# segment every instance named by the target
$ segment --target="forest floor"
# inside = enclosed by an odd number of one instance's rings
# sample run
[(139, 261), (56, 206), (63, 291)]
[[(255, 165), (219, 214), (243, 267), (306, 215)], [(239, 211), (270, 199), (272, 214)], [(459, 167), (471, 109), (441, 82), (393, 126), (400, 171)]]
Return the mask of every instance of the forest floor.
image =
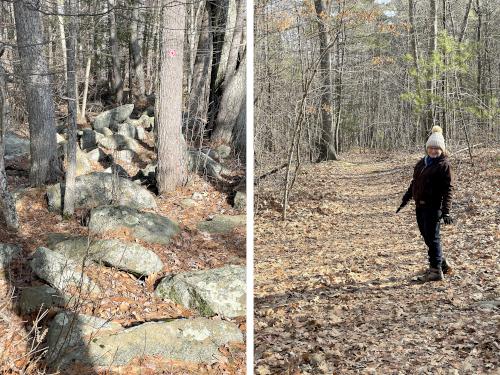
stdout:
[(442, 282), (416, 284), (410, 279), (427, 268), (427, 251), (417, 229), (413, 203), (394, 214), (411, 179), (413, 167), (421, 155), (351, 153), (342, 155), (343, 160), (304, 166), (296, 181), (286, 222), (280, 221), (281, 213), (276, 210), (276, 192), (264, 186), (258, 200), (259, 204), (255, 222), (255, 374), (469, 374), (498, 373), (500, 362), (500, 282), (500, 237), (499, 152), (492, 149), (476, 150), (475, 167), (471, 165), (466, 152), (450, 157), (456, 179), (452, 212), (456, 225), (442, 226), (441, 235), (444, 252), (455, 271)]
[[(176, 318), (191, 317), (194, 313), (177, 304), (155, 298), (154, 283), (166, 274), (220, 267), (228, 264), (245, 265), (245, 248), (246, 236), (244, 227), (229, 234), (211, 234), (197, 230), (196, 224), (215, 214), (241, 215), (229, 204), (227, 192), (196, 175), (192, 175), (191, 183), (164, 197), (157, 196), (158, 213), (178, 222), (182, 232), (167, 246), (153, 245), (136, 239), (141, 245), (154, 251), (161, 259), (165, 266), (162, 272), (142, 280), (114, 268), (91, 265), (84, 270), (106, 293), (100, 301), (84, 300), (78, 312), (96, 316), (127, 326), (143, 322)], [(27, 188), (16, 204), (21, 226), (19, 232), (15, 233), (0, 230), (0, 243), (10, 243), (22, 246), (25, 257), (14, 264), (8, 276), (0, 271), (0, 374), (37, 374), (43, 372), (43, 340), (46, 334), (47, 324), (60, 309), (52, 308), (39, 322), (35, 313), (29, 316), (20, 316), (17, 311), (19, 291), (24, 287), (40, 284), (29, 267), (30, 257), (39, 246), (47, 246), (48, 234), (54, 232), (75, 235), (88, 235), (88, 228), (81, 224), (86, 212), (80, 209), (72, 219), (64, 219), (60, 213), (48, 211), (45, 189), (29, 188), (26, 174), (8, 176), (11, 190)], [(245, 372), (245, 346), (240, 343), (221, 348), (220, 362), (212, 365), (198, 365), (185, 362), (174, 361), (159, 363), (156, 358), (141, 358), (141, 364), (133, 363), (130, 368), (107, 369), (101, 373), (134, 373), (139, 368), (142, 374), (170, 373), (175, 374), (239, 374)], [(181, 204), (182, 199), (191, 198), (194, 192), (201, 197), (194, 206), (186, 207)], [(132, 175), (137, 171), (138, 165), (120, 162), (121, 166)], [(245, 334), (245, 317), (232, 319)], [(98, 172), (104, 168), (95, 162), (93, 170)], [(116, 234), (115, 238), (125, 240), (129, 239)], [(97, 374), (93, 369), (89, 369), (89, 374)]]

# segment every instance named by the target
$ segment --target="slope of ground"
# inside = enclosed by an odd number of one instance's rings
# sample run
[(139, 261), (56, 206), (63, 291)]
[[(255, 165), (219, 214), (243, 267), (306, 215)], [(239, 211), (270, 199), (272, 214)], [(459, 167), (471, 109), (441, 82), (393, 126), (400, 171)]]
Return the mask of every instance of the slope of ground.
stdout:
[[(289, 221), (279, 221), (280, 213), (264, 205), (259, 210), (255, 225), (255, 353), (257, 374), (355, 374), (410, 374), (414, 373), (445, 374), (493, 373), (498, 370), (500, 343), (500, 316), (499, 249), (500, 229), (498, 184), (499, 170), (499, 155), (496, 150), (477, 150), (475, 169), (471, 166), (464, 152), (451, 158), (456, 178), (456, 189), (452, 212), (457, 224), (441, 227), (444, 252), (452, 264), (455, 273), (442, 282), (414, 284), (410, 279), (427, 267), (426, 249), (417, 229), (413, 202), (397, 215), (395, 212), (410, 181), (414, 165), (421, 155), (392, 154), (388, 155), (352, 154), (342, 156), (344, 161), (322, 163), (304, 167), (296, 183), (290, 204)], [(272, 201), (273, 192), (264, 190), (260, 202)]]
[[(156, 197), (158, 213), (180, 223), (181, 233), (167, 246), (156, 245), (134, 240), (142, 245), (154, 251), (161, 259), (165, 266), (162, 272), (145, 279), (138, 279), (128, 273), (112, 268), (107, 268), (91, 265), (85, 271), (105, 292), (104, 298), (97, 300), (83, 300), (79, 312), (118, 322), (124, 326), (136, 325), (143, 322), (194, 316), (192, 312), (174, 303), (161, 301), (154, 296), (154, 286), (156, 281), (166, 274), (220, 267), (227, 264), (245, 265), (245, 231), (242, 227), (229, 234), (210, 234), (198, 231), (195, 224), (214, 214), (242, 214), (230, 206), (225, 192), (198, 176), (192, 175), (189, 185), (163, 197)], [(46, 334), (46, 325), (60, 309), (54, 307), (41, 319), (37, 320), (36, 314), (29, 316), (18, 316), (17, 309), (19, 292), (22, 287), (39, 284), (29, 266), (30, 257), (38, 246), (47, 246), (48, 233), (55, 232), (76, 235), (88, 235), (88, 228), (82, 225), (86, 212), (80, 209), (73, 219), (64, 219), (60, 214), (48, 211), (44, 189), (28, 188), (27, 174), (9, 175), (9, 182), (12, 190), (26, 188), (17, 205), (21, 227), (18, 233), (6, 232), (0, 222), (0, 243), (18, 244), (23, 248), (24, 258), (16, 262), (8, 276), (0, 270), (0, 373), (26, 374), (39, 372), (36, 360), (43, 357), (43, 341)], [(213, 366), (171, 362), (161, 364), (156, 358), (143, 358), (140, 366), (135, 362), (134, 369), (142, 368), (145, 374), (155, 374), (167, 369), (169, 373), (192, 374), (206, 373), (215, 374), (237, 374), (245, 371), (245, 348), (242, 344), (221, 348), (220, 361)], [(196, 192), (196, 203), (188, 207), (182, 205), (182, 200), (192, 197)], [(245, 318), (232, 319), (245, 332)], [(138, 167), (134, 164), (122, 165), (132, 175)], [(125, 367), (112, 373), (130, 373)], [(93, 170), (103, 170), (96, 163)], [(130, 239), (117, 236), (125, 241)], [(39, 340), (32, 342), (36, 336)]]

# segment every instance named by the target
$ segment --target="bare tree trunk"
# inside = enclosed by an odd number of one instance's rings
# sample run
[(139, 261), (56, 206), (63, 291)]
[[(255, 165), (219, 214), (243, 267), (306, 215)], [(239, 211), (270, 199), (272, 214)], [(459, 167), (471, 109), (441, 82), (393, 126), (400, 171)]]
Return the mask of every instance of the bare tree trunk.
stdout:
[[(411, 52), (413, 60), (414, 67), (416, 70), (417, 75), (419, 70), (418, 62), (417, 39), (415, 28), (414, 13), (414, 6), (415, 8), (414, 0), (408, 0), (408, 7), (409, 17), (410, 29), (409, 27), (410, 40)], [(418, 84), (418, 78), (415, 78), (416, 84)]]
[[(339, 153), (339, 138), (341, 121), (342, 111), (342, 88), (343, 82), (344, 62), (346, 38), (345, 25), (342, 19), (341, 20), (342, 24), (340, 26), (339, 40), (336, 44), (336, 63), (335, 86), (335, 124), (334, 128), (335, 134), (335, 149), (336, 153)], [(339, 3), (338, 11), (341, 12), (345, 6), (345, 0), (344, 0), (341, 6), (340, 1)]]
[(468, 22), (469, 15), (472, 3), (472, 0), (469, 0), (467, 5), (462, 24), (460, 34), (458, 40), (460, 42), (462, 42), (465, 35), (466, 30)]
[[(76, 134), (77, 130), (76, 125), (77, 120), (76, 79), (76, 56), (77, 28), (76, 17), (70, 17), (67, 23), (68, 32), (67, 49), (67, 70), (68, 76), (67, 83), (68, 127), (67, 134), (68, 134), (66, 179), (65, 183), (63, 212), (64, 216), (69, 217), (74, 214), (75, 194), (76, 164)], [(72, 14), (76, 13), (75, 0), (65, 0), (65, 9), (68, 14)]]
[(191, 89), (189, 97), (189, 129), (192, 131), (199, 131), (203, 132), (205, 126), (207, 122), (207, 117), (210, 79), (212, 50), (212, 43), (211, 34), (209, 31), (209, 17), (208, 10), (205, 8), (203, 18), (193, 70)]
[(63, 18), (64, 10), (64, 0), (58, 0), (56, 4), (57, 20), (59, 29), (61, 46), (62, 52), (63, 63), (64, 75), (64, 82), (67, 83), (67, 54), (66, 37), (64, 23), (64, 16)]
[(80, 117), (79, 122), (82, 123), (86, 123), (86, 110), (88, 91), (90, 76), (91, 62), (91, 58), (90, 53), (87, 59), (84, 85), (84, 89), (81, 108), (79, 115)]
[(201, 38), (200, 34), (209, 30), (204, 30), (204, 27), (208, 29), (208, 25), (203, 25), (206, 17), (206, 1), (200, 1), (198, 2), (188, 3), (189, 9), (188, 8), (189, 20), (187, 27), (186, 40), (189, 52), (185, 59), (185, 64), (187, 68), (186, 80), (187, 92), (191, 92), (193, 89), (193, 78), (195, 66), (195, 62), (198, 51), (199, 51), (198, 44)]
[(245, 45), (241, 43), (241, 38), (244, 33), (245, 17), (245, 1), (239, 1), (237, 7), (237, 11), (234, 31), (231, 43), (227, 62), (228, 61), (225, 73), (225, 80), (229, 80), (235, 74), (236, 68), (238, 61), (238, 55), (242, 53), (240, 52), (245, 49)]
[[(434, 62), (432, 62), (432, 68), (431, 77), (427, 77), (427, 92), (428, 96), (427, 105), (427, 112), (425, 120), (425, 129), (423, 129), (423, 135), (433, 127), (435, 120), (435, 114), (434, 101), (432, 98), (435, 92), (436, 86), (436, 66)], [(433, 61), (433, 57), (437, 50), (437, 27), (438, 23), (437, 10), (437, 5), (436, 0), (430, 0), (430, 19), (431, 25), (429, 47), (428, 57)]]
[(321, 105), (322, 131), (322, 135), (320, 145), (320, 153), (319, 160), (336, 160), (337, 156), (335, 150), (335, 134), (333, 130), (332, 112), (332, 103), (331, 86), (329, 70), (330, 64), (330, 55), (327, 51), (328, 41), (328, 34), (323, 19), (325, 12), (324, 6), (322, 0), (315, 0), (315, 7), (318, 27), (319, 31), (320, 49), (320, 53), (322, 57), (320, 63), (320, 79), (322, 83)]
[(166, 6), (163, 10), (163, 27), (169, 32), (163, 32), (162, 38), (160, 82), (158, 111), (156, 111), (158, 136), (157, 143), (158, 154), (157, 181), (158, 190), (160, 194), (172, 191), (186, 182), (187, 177), (186, 148), (182, 133), (183, 55), (186, 9), (185, 3), (170, 0), (164, 0)]
[(232, 138), (232, 143), (234, 146), (235, 151), (235, 155), (242, 160), (246, 160), (246, 95), (243, 99), (242, 106), (240, 111), (233, 131)]
[(482, 87), (482, 78), (483, 74), (482, 63), (482, 52), (481, 54), (482, 48), (481, 44), (482, 38), (481, 39), (482, 19), (482, 13), (480, 0), (476, 0), (476, 12), (478, 19), (476, 34), (476, 40), (478, 48), (477, 55), (477, 91), (479, 100), (482, 101), (483, 92)]
[(246, 74), (246, 58), (244, 58), (237, 70), (236, 74), (229, 81), (222, 97), (215, 125), (215, 128), (210, 139), (216, 143), (220, 143), (229, 144), (231, 141), (233, 130), (236, 123), (244, 101), (246, 89), (245, 82)]
[(40, 186), (46, 183), (55, 181), (61, 174), (57, 153), (55, 119), (53, 95), (51, 90), (48, 67), (43, 51), (43, 38), (41, 17), (39, 12), (33, 8), (33, 4), (25, 0), (15, 0), (14, 9), (16, 24), (18, 49), (21, 60), (21, 74), (23, 78), (28, 112), (28, 118), (30, 130), (31, 158), (30, 181), (33, 186)]
[(225, 41), (228, 13), (229, 0), (217, 1), (209, 0), (207, 3), (207, 7), (209, 11), (210, 27), (210, 31), (212, 35), (212, 41), (213, 45), (212, 54), (212, 65), (210, 81), (210, 85), (209, 108), (208, 113), (209, 117), (208, 124), (208, 129), (213, 130), (219, 107), (222, 96), (222, 85), (221, 72), (224, 66), (222, 55)]
[(137, 100), (143, 100), (145, 96), (145, 88), (144, 73), (142, 51), (142, 46), (139, 31), (140, 29), (138, 25), (142, 22), (139, 9), (142, 5), (140, 0), (134, 1), (129, 29), (130, 35), (130, 47), (132, 67), (130, 74), (133, 78), (132, 81), (131, 92), (133, 93), (133, 97)]
[(110, 33), (110, 43), (112, 62), (112, 76), (111, 89), (113, 94), (115, 98), (116, 103), (121, 104), (123, 100), (123, 90), (124, 82), (121, 73), (120, 51), (119, 46), (117, 33), (116, 18), (116, 13), (114, 8), (116, 4), (116, 0), (108, 0), (109, 21)]
[[(6, 171), (5, 173), (4, 154), (4, 142), (3, 142), (7, 121), (9, 114), (8, 105), (5, 93), (5, 73), (2, 65), (0, 63), (0, 208), (4, 218), (7, 228), (13, 230), (17, 230), (19, 227), (19, 222), (15, 206), (15, 202), (8, 189)], [(3, 53), (3, 46), (0, 45), (0, 57)]]

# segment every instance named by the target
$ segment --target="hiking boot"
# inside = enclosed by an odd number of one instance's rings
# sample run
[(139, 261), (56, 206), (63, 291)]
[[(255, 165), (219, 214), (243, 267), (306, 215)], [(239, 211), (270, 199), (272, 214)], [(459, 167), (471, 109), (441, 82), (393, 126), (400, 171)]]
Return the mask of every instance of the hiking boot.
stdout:
[(452, 274), (453, 272), (452, 268), (449, 262), (449, 261), (445, 260), (447, 259), (443, 257), (442, 260), (442, 266), (441, 266), (443, 274)]
[(441, 268), (429, 268), (423, 275), (417, 276), (415, 280), (421, 282), (436, 281), (440, 281), (444, 279), (444, 277), (443, 272)]

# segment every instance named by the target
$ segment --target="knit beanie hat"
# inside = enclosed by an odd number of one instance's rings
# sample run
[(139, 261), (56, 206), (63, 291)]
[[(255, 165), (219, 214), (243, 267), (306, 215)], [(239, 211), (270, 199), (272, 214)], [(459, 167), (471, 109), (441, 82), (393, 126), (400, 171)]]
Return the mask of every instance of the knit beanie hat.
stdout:
[(442, 132), (442, 128), (439, 126), (434, 126), (432, 129), (432, 133), (429, 137), (426, 143), (426, 149), (429, 147), (439, 147), (444, 153), (445, 151), (445, 141)]

